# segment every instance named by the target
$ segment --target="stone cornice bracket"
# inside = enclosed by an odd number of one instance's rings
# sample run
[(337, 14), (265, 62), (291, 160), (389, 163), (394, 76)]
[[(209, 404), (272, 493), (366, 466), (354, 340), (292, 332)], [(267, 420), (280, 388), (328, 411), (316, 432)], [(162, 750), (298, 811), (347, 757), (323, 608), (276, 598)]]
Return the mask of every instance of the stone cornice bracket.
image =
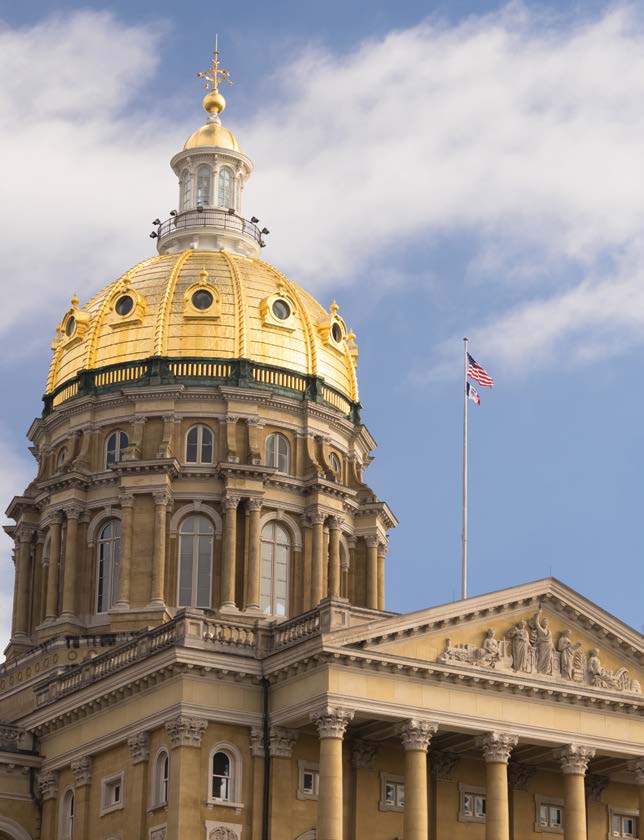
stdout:
[(454, 781), (453, 772), (458, 762), (458, 755), (446, 751), (432, 750), (429, 763), (430, 775), (438, 781)]
[(527, 783), (536, 772), (537, 766), (511, 761), (508, 766), (508, 784), (511, 790), (527, 790)]
[(291, 758), (294, 745), (297, 740), (298, 735), (297, 731), (275, 726), (271, 726), (269, 734), (269, 748), (271, 757)]
[(150, 751), (149, 748), (149, 736), (147, 732), (141, 732), (129, 737), (127, 742), (132, 763), (137, 764), (148, 760)]
[(341, 707), (328, 706), (317, 712), (311, 713), (310, 719), (317, 727), (320, 739), (329, 738), (337, 738), (342, 739), (346, 732), (347, 726), (354, 716), (354, 711)]
[(375, 760), (378, 749), (377, 744), (362, 740), (355, 740), (351, 746), (352, 766), (357, 769), (374, 769), (375, 765)]
[(398, 725), (397, 730), (405, 750), (427, 751), (433, 735), (435, 734), (438, 728), (437, 724), (431, 722), (426, 720), (416, 719), (410, 719)]
[(602, 775), (587, 774), (585, 778), (585, 787), (587, 795), (590, 801), (599, 802), (601, 801), (601, 795), (610, 782), (610, 778)]
[(55, 799), (58, 794), (58, 773), (55, 771), (43, 771), (39, 773), (38, 782), (39, 789), (43, 800), (48, 800)]
[(74, 776), (75, 784), (78, 787), (88, 785), (91, 783), (91, 774), (92, 760), (90, 756), (84, 756), (77, 760), (70, 763), (71, 769)]
[(202, 719), (185, 717), (181, 715), (165, 723), (165, 727), (170, 739), (172, 748), (181, 747), (200, 747), (204, 733), (207, 728), (207, 721)]
[(555, 752), (555, 757), (560, 761), (563, 774), (570, 774), (585, 775), (590, 759), (594, 757), (595, 753), (595, 749), (581, 745), (571, 744), (563, 747)]
[(518, 737), (507, 733), (490, 732), (476, 738), (476, 744), (482, 749), (485, 761), (489, 763), (499, 763), (508, 764), (511, 751), (518, 744)]

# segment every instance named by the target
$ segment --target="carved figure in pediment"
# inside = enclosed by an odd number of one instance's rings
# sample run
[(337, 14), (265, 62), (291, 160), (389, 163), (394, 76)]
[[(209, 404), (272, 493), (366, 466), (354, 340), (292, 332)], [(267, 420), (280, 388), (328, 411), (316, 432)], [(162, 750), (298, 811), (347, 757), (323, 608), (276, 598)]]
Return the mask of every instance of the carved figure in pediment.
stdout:
[(553, 671), (553, 659), (554, 647), (552, 633), (549, 628), (549, 622), (547, 618), (542, 616), (542, 608), (540, 604), (539, 610), (536, 615), (532, 618), (530, 623), (534, 631), (535, 636), (535, 653), (536, 669), (540, 674), (552, 675)]
[(626, 668), (622, 668), (616, 671), (611, 671), (601, 666), (598, 649), (592, 649), (589, 656), (587, 664), (588, 671), (591, 683), (597, 687), (608, 688), (618, 688), (631, 690), (630, 686), (631, 682), (628, 678), (628, 672)]
[(525, 621), (521, 621), (505, 634), (512, 641), (512, 666), (515, 671), (526, 672), (530, 670), (531, 649), (530, 640), (530, 636), (527, 625)]
[(495, 628), (489, 628), (481, 647), (468, 643), (452, 645), (451, 639), (445, 639), (445, 648), (439, 658), (441, 662), (453, 661), (458, 662), (463, 662), (481, 667), (494, 668), (505, 654), (501, 644), (495, 637)]
[(482, 653), (480, 658), (481, 664), (489, 665), (493, 668), (500, 658), (501, 654), (498, 640), (495, 637), (495, 628), (489, 628), (487, 631), (486, 637), (483, 642)]
[(570, 635), (570, 630), (566, 629), (560, 635), (557, 645), (557, 650), (560, 656), (560, 672), (562, 677), (572, 681), (574, 677), (576, 652), (581, 648), (581, 643), (577, 643), (573, 645)]

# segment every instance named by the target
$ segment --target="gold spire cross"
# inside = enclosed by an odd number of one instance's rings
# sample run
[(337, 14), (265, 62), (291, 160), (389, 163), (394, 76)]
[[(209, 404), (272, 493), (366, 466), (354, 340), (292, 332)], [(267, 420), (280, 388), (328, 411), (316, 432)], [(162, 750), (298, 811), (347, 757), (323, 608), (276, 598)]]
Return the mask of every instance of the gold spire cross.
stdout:
[(229, 71), (219, 68), (218, 34), (216, 34), (216, 40), (213, 60), (211, 66), (208, 71), (197, 73), (197, 77), (205, 80), (204, 86), (207, 90), (212, 85), (212, 91), (217, 93), (220, 82), (226, 82), (232, 87), (233, 83), (230, 77)]

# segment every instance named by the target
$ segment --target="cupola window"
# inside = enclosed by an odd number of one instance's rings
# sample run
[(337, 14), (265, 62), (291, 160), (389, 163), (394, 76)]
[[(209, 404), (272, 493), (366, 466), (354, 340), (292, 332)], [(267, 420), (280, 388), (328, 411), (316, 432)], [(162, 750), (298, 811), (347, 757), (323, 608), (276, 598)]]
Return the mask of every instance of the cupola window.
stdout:
[(106, 440), (105, 461), (105, 467), (108, 468), (122, 459), (123, 454), (129, 443), (127, 434), (122, 431), (115, 431), (110, 434)]
[(65, 331), (67, 336), (70, 337), (74, 334), (76, 327), (76, 321), (74, 316), (70, 316), (67, 320)]
[(207, 517), (199, 515), (192, 515), (185, 518), (180, 529), (179, 552), (179, 579), (178, 606), (183, 607), (211, 608), (211, 593), (213, 538), (214, 534), (212, 524)]
[(334, 322), (331, 329), (331, 333), (334, 340), (338, 343), (340, 343), (342, 339), (342, 330), (340, 326), (337, 322)]
[(199, 168), (197, 174), (197, 206), (207, 206), (211, 204), (211, 171), (210, 167), (204, 165)]
[(276, 299), (272, 305), (272, 311), (275, 317), (281, 320), (287, 320), (291, 314), (291, 310), (289, 304), (285, 300), (281, 299)]
[(229, 209), (233, 207), (233, 171), (228, 167), (222, 167), (219, 172), (218, 179), (218, 200), (217, 202), (219, 207)]
[(266, 462), (268, 466), (276, 468), (279, 472), (288, 473), (290, 464), (290, 449), (288, 441), (284, 435), (277, 433), (272, 433), (267, 437), (266, 444)]
[(213, 303), (213, 296), (207, 289), (200, 289), (193, 293), (191, 300), (194, 307), (199, 310), (202, 311), (209, 309)]
[(186, 463), (191, 464), (212, 464), (214, 452), (214, 438), (212, 430), (208, 426), (202, 425), (198, 425), (192, 427), (188, 432), (186, 439)]
[(117, 314), (123, 317), (129, 314), (133, 308), (134, 302), (130, 295), (123, 295), (119, 297), (115, 305), (115, 310)]
[(281, 617), (285, 617), (288, 612), (288, 585), (290, 558), (290, 537), (288, 531), (277, 522), (270, 522), (263, 528), (261, 538), (261, 565), (260, 606), (263, 614)]
[(190, 172), (186, 169), (181, 174), (181, 209), (184, 211), (190, 208), (192, 197), (191, 195), (192, 191), (192, 180)]
[(96, 608), (97, 613), (105, 613), (112, 607), (118, 596), (120, 541), (120, 533), (121, 529), (119, 520), (113, 519), (104, 525), (100, 532), (98, 540), (97, 573), (97, 585)]

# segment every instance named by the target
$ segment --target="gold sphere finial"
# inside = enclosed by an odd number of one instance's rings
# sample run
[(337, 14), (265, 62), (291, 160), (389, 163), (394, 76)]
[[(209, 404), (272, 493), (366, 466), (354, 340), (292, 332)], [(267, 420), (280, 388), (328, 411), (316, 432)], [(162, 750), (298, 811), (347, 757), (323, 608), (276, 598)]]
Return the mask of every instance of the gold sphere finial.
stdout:
[(228, 71), (220, 68), (218, 45), (218, 34), (216, 34), (215, 50), (214, 50), (212, 63), (208, 71), (197, 73), (197, 77), (204, 80), (204, 85), (209, 91), (203, 99), (203, 106), (207, 113), (211, 115), (217, 115), (225, 109), (226, 103), (225, 98), (219, 92), (219, 83), (226, 82), (229, 86), (233, 84)]
[(330, 307), (330, 311), (334, 316), (339, 311), (339, 307), (336, 301), (334, 299)]
[(205, 267), (206, 266), (203, 266), (200, 272), (199, 276), (201, 283), (206, 283), (207, 279), (208, 281), (209, 274)]

